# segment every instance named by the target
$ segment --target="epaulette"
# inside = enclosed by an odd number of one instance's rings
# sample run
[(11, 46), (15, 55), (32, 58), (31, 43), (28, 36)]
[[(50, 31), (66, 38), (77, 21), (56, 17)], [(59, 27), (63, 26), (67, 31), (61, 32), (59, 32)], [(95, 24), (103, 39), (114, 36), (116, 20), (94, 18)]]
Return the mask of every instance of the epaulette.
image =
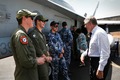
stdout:
[(26, 33), (24, 31), (20, 30), (19, 30), (15, 33), (17, 34), (22, 33)]

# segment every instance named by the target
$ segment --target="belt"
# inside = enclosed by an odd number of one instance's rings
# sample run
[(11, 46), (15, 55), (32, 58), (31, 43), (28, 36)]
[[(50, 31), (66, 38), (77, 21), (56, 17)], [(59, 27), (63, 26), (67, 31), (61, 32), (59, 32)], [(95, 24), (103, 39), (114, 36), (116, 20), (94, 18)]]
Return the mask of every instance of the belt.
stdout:
[(99, 57), (89, 57), (91, 61), (92, 60), (99, 60), (101, 58)]

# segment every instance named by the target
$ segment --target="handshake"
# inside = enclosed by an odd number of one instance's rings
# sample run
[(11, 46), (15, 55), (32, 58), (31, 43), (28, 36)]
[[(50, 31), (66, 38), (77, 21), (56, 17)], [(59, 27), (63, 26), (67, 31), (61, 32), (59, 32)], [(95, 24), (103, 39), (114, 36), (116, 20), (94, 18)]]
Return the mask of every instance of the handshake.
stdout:
[(52, 57), (48, 56), (47, 56), (43, 54), (41, 57), (37, 57), (37, 64), (40, 65), (44, 64), (45, 62), (49, 62), (49, 64), (52, 60)]

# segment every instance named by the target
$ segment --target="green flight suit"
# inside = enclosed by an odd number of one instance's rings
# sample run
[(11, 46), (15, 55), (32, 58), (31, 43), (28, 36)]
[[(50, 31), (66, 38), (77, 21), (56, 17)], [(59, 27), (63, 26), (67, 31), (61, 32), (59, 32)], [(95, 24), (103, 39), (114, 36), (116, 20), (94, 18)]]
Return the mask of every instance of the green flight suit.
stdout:
[(16, 65), (14, 74), (15, 78), (15, 80), (38, 80), (38, 74), (37, 65), (36, 56), (36, 52), (33, 44), (32, 43), (31, 39), (30, 39), (26, 33), (24, 28), (22, 26), (18, 26), (20, 27), (15, 31), (11, 37), (11, 49), (12, 49), (15, 62)]
[[(34, 29), (29, 32), (29, 34), (28, 34), (31, 39), (32, 40), (36, 50), (36, 53), (37, 57), (41, 57), (44, 53), (47, 57), (48, 56), (47, 53), (46, 39), (45, 35), (42, 33), (35, 27)], [(46, 61), (46, 63), (42, 65), (38, 65), (38, 66), (39, 80), (49, 80), (48, 69), (48, 64)]]

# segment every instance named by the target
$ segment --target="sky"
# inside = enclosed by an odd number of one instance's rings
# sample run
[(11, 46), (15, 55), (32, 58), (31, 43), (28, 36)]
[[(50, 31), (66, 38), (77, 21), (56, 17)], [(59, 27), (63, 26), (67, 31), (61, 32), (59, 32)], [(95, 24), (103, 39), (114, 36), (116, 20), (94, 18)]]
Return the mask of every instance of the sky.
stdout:
[(93, 14), (98, 3), (98, 1), (99, 1), (99, 5), (96, 11), (95, 16), (97, 18), (102, 18), (107, 17), (116, 16), (120, 15), (120, 0), (64, 0), (65, 1), (71, 5), (74, 9), (76, 12), (77, 13), (82, 16), (84, 16), (84, 15), (86, 12), (88, 17), (89, 16), (93, 15)]

